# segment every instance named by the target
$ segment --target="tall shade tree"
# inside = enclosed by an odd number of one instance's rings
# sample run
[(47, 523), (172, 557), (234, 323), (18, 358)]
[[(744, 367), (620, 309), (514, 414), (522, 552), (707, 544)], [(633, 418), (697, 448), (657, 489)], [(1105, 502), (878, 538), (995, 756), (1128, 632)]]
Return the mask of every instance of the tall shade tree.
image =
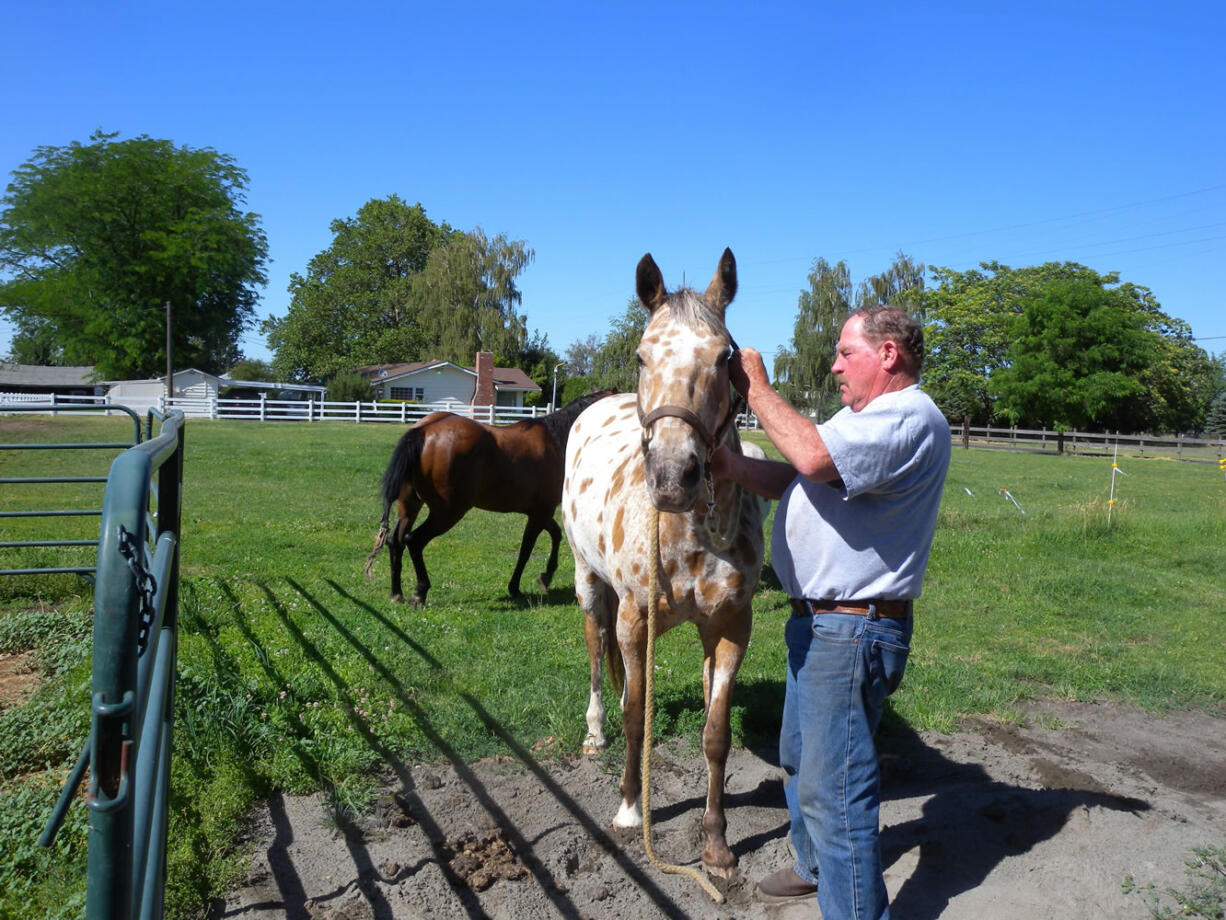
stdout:
[(171, 304), (174, 364), (219, 373), (240, 357), (238, 339), (252, 321), (258, 288), (264, 284), (267, 243), (257, 215), (244, 210), (248, 176), (231, 157), (207, 148), (195, 149), (142, 135), (125, 141), (99, 130), (85, 143), (38, 147), (30, 160), (13, 172), (0, 217), (0, 307), (15, 325), (14, 358), (65, 365), (93, 365), (99, 379), (154, 376), (166, 369), (166, 303)]
[(992, 373), (990, 387), (1005, 414), (1016, 423), (1049, 427), (1061, 432), (1072, 429), (1137, 430), (1143, 417), (1146, 389), (1141, 378), (1151, 359), (1152, 340), (1139, 313), (1129, 308), (1119, 290), (1108, 290), (1087, 279), (1049, 283), (1034, 291), (1010, 326), (1012, 340), (1007, 352), (1007, 363)]
[(515, 280), (534, 256), (523, 242), (487, 236), (478, 228), (469, 234), (430, 220), (420, 203), (410, 206), (396, 195), (366, 202), (354, 217), (332, 221), (333, 244), (311, 259), (305, 275), (291, 274), (291, 301), (285, 318), (268, 318), (263, 324), (279, 375), (292, 379), (329, 379), (363, 365), (435, 359), (471, 364), (478, 350), (494, 351), (497, 363), (518, 366), (524, 358), (528, 340), (525, 317), (517, 311), (522, 299)]
[[(986, 261), (976, 270), (957, 272), (944, 268), (931, 269), (936, 285), (927, 291), (925, 388), (947, 415), (981, 425), (1002, 418), (1057, 425), (1076, 424), (1056, 419), (1082, 418), (1082, 424), (1125, 431), (1194, 430), (1200, 427), (1214, 391), (1214, 363), (1194, 344), (1187, 324), (1166, 314), (1147, 287), (1119, 282), (1118, 273), (1103, 274), (1071, 261), (1019, 268)], [(1051, 359), (1070, 335), (1084, 351), (1060, 357), (1075, 363), (1064, 371), (1051, 366)], [(1102, 394), (1096, 387), (1112, 369), (1127, 372), (1114, 399)], [(1066, 388), (1069, 392), (1042, 394), (1014, 366), (1018, 360), (1048, 386)], [(1109, 353), (1117, 365), (1100, 360)]]
[(289, 287), (291, 301), (285, 317), (265, 319), (262, 329), (274, 354), (273, 366), (284, 379), (328, 379), (366, 364), (392, 363), (419, 359), (430, 338), (414, 286), (434, 250), (461, 233), (429, 219), (420, 203), (410, 206), (395, 194), (385, 199), (371, 199), (352, 216), (331, 222), (332, 244), (310, 260), (305, 274), (291, 273)]

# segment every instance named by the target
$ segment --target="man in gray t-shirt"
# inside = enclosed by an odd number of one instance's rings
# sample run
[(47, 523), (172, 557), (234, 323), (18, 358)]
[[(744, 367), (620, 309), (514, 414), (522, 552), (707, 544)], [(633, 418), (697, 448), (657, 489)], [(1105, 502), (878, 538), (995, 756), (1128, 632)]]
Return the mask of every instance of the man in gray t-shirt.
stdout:
[(733, 381), (786, 462), (753, 459), (721, 449), (713, 459), (712, 472), (779, 502), (772, 537), (772, 566), (792, 601), (793, 615), (785, 630), (788, 662), (780, 751), (795, 862), (758, 883), (757, 896), (768, 904), (816, 898), (824, 917), (887, 919), (889, 911), (882, 871), (878, 825), (879, 775), (873, 738), (887, 696), (900, 684), (910, 648), (912, 601), (920, 595), (950, 455), (950, 427), (933, 402), (917, 386), (923, 358), (922, 328), (894, 307), (873, 307), (852, 314), (843, 327), (833, 367), (845, 408), (824, 424), (817, 426), (794, 410), (772, 387), (759, 353), (747, 348), (731, 364)]

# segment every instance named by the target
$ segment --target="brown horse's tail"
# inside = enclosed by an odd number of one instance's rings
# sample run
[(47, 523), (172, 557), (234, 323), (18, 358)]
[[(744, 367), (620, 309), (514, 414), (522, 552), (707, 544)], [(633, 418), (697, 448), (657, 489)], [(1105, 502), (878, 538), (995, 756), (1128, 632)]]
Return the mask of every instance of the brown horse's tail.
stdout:
[(364, 571), (367, 578), (372, 578), (373, 563), (379, 552), (387, 543), (389, 532), (389, 523), (391, 506), (399, 497), (407, 481), (410, 485), (419, 465), (423, 436), (418, 428), (410, 428), (398, 441), (383, 477), (381, 489), (383, 500), (382, 515), (374, 546), (367, 558)]

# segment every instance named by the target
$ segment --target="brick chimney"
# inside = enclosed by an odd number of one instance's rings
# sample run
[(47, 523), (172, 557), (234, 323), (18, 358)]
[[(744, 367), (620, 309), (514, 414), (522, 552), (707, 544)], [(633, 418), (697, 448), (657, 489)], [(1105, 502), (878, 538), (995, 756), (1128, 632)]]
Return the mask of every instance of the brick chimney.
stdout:
[(472, 405), (477, 406), (491, 406), (496, 404), (493, 373), (493, 352), (481, 351), (476, 353), (476, 381)]

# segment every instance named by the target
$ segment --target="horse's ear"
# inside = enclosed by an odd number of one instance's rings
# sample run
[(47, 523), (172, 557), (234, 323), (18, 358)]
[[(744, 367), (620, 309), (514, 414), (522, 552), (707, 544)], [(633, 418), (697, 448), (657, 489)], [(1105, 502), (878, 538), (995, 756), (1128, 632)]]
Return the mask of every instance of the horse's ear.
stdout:
[(656, 264), (650, 253), (646, 253), (638, 264), (636, 272), (636, 292), (639, 299), (647, 308), (652, 313), (665, 302), (667, 295), (661, 271)]
[(725, 248), (715, 274), (706, 291), (703, 298), (708, 307), (722, 316), (727, 306), (733, 299), (737, 291), (737, 272), (735, 258), (730, 248)]

